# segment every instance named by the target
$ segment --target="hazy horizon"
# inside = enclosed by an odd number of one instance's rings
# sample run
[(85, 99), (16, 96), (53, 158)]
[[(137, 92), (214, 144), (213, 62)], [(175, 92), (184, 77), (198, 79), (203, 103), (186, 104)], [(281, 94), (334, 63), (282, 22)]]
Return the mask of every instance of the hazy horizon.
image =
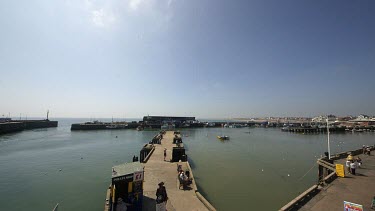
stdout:
[(375, 1), (369, 0), (358, 1), (342, 0), (323, 1), (271, 0), (236, 1), (190, 0), (94, 0), (30, 1), (0, 1), (0, 115), (29, 116), (45, 116), (47, 109), (51, 111), (51, 117), (107, 118), (142, 117), (146, 115), (193, 116), (200, 118), (227, 118), (281, 116), (302, 116), (311, 117), (329, 114), (340, 116), (365, 114), (374, 116), (375, 40)]
[[(255, 116), (249, 117), (245, 116), (233, 117), (202, 117), (192, 116), (194, 117), (198, 120), (214, 120), (233, 119), (239, 119), (266, 118), (272, 117), (273, 118), (313, 118), (319, 116), (327, 116), (325, 115), (317, 115), (315, 116)], [(97, 116), (86, 117), (80, 116), (82, 117), (61, 117), (49, 116), (49, 119), (84, 119), (97, 120), (104, 119), (109, 120), (113, 118), (114, 121), (130, 120), (139, 119), (143, 119), (143, 117), (148, 115), (143, 115), (145, 116), (137, 117), (114, 117), (116, 116), (110, 117), (95, 117)], [(27, 120), (38, 119), (46, 119), (46, 116), (36, 116), (32, 117), (26, 116), (21, 116), (21, 119), (22, 120), (29, 119)], [(363, 114), (359, 114), (353, 115), (347, 114), (349, 115), (337, 116), (338, 117), (344, 117), (351, 116), (355, 117), (359, 115), (367, 115), (371, 117), (374, 117), (374, 115)], [(11, 120), (19, 120), (20, 116), (10, 116)], [(167, 115), (149, 115), (152, 116), (169, 116)], [(0, 116), (0, 118), (3, 117), (7, 117), (9, 116), (4, 115), (5, 116)], [(328, 114), (331, 115), (335, 115), (333, 114)]]

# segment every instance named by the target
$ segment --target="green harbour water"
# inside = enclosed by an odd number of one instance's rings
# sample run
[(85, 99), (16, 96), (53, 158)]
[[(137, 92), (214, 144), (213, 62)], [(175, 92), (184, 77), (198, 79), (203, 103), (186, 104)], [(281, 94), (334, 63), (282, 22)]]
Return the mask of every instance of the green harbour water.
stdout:
[[(130, 161), (134, 155), (138, 155), (142, 145), (150, 141), (157, 131), (116, 130), (98, 131), (70, 131), (70, 124), (85, 121), (78, 119), (57, 119), (60, 123), (58, 128), (38, 129), (9, 134), (0, 136), (0, 210), (52, 210), (56, 203), (60, 204), (59, 210), (103, 210), (106, 190), (110, 182), (111, 172), (111, 166)], [(283, 132), (278, 128), (202, 128), (181, 130), (184, 135), (183, 139), (199, 190), (218, 210), (239, 210), (247, 208), (266, 210), (276, 210), (312, 185), (317, 182), (317, 168), (315, 164), (317, 158), (327, 150), (327, 141), (326, 134), (303, 135)], [(331, 134), (331, 149), (332, 153), (360, 148), (363, 144), (368, 145), (375, 145), (375, 133), (370, 132), (354, 133)], [(217, 140), (216, 135), (230, 135), (230, 140), (224, 142)]]

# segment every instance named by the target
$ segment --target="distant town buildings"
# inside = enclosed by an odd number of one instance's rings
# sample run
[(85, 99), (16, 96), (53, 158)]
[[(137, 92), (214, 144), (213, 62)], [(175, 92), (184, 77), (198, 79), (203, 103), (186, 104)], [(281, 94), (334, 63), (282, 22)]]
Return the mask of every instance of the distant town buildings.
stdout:
[(246, 121), (249, 123), (255, 123), (269, 125), (293, 125), (298, 124), (306, 126), (309, 125), (323, 125), (327, 124), (327, 117), (330, 125), (339, 126), (345, 126), (351, 128), (358, 127), (375, 126), (375, 116), (370, 116), (362, 114), (356, 117), (352, 116), (348, 116), (340, 117), (333, 115), (322, 115), (315, 117), (311, 118), (305, 117), (275, 117), (253, 118), (236, 118), (236, 120)]

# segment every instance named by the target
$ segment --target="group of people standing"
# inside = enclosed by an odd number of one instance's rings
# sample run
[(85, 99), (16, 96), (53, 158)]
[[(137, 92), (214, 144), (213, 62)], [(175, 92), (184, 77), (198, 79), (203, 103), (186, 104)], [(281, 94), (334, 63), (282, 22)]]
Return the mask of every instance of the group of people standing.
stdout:
[(180, 168), (178, 175), (179, 173), (178, 177), (180, 184), (180, 186), (183, 186), (184, 191), (187, 187), (189, 185), (192, 183), (192, 178), (190, 178), (190, 172), (188, 171), (185, 172), (181, 169)]
[(362, 163), (362, 161), (360, 157), (354, 158), (352, 154), (351, 154), (347, 156), (346, 166), (349, 174), (356, 175), (356, 169), (361, 167)]

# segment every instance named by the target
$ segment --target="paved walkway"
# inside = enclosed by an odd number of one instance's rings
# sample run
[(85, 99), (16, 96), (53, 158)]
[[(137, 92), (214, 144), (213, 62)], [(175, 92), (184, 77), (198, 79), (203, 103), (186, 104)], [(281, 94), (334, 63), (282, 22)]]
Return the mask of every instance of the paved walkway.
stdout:
[[(358, 204), (363, 205), (364, 210), (370, 210), (372, 200), (375, 195), (375, 156), (359, 155), (363, 162), (363, 164), (361, 168), (356, 169), (356, 175), (352, 175), (345, 173), (346, 178), (338, 178), (325, 188), (306, 204), (299, 210), (305, 211), (310, 210), (314, 211), (329, 210), (344, 210), (343, 202), (347, 201)], [(342, 159), (335, 162), (336, 163), (345, 164), (346, 159)]]
[[(170, 162), (172, 153), (172, 148), (176, 145), (172, 143), (174, 135), (172, 131), (167, 131), (162, 141), (161, 140), (161, 145), (155, 143), (155, 150), (149, 159), (147, 163), (144, 164), (145, 168), (144, 183), (144, 197), (143, 210), (155, 210), (156, 189), (158, 188), (158, 183), (164, 182), (167, 192), (169, 199), (167, 205), (167, 211), (180, 210), (208, 210), (204, 204), (198, 199), (194, 190), (185, 190), (179, 189), (179, 183), (177, 177), (177, 163)], [(165, 147), (167, 150), (167, 159), (165, 159), (169, 161), (164, 161), (163, 151)], [(182, 162), (183, 170), (187, 169), (186, 162)]]

